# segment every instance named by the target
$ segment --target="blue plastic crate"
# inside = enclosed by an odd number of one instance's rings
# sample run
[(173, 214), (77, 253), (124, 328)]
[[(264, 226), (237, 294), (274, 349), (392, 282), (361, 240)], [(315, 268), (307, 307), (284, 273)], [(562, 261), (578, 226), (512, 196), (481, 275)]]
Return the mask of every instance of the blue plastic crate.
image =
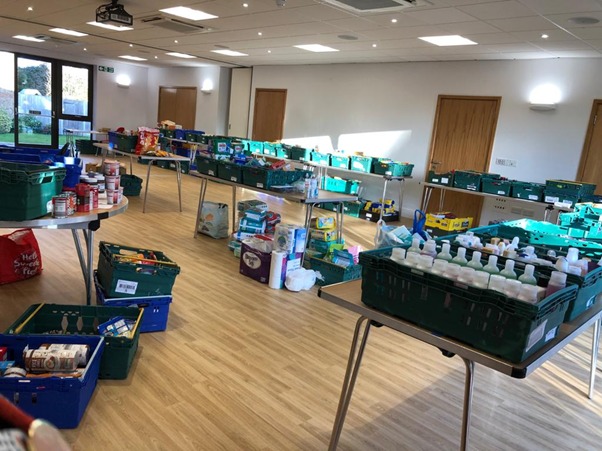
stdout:
[(51, 163), (53, 160), (41, 154), (34, 154), (18, 153), (1, 150), (0, 153), (0, 160), (15, 162), (40, 164), (38, 163)]
[(98, 305), (104, 305), (114, 307), (125, 307), (144, 308), (144, 313), (140, 329), (141, 333), (148, 332), (164, 331), (167, 327), (170, 305), (172, 301), (172, 295), (153, 296), (126, 298), (106, 298), (103, 288), (99, 282), (95, 270), (94, 277)]
[(79, 182), (79, 178), (82, 173), (82, 160), (79, 158), (60, 156), (56, 155), (55, 160), (58, 166), (64, 166), (66, 170), (66, 175), (63, 181), (63, 186), (72, 188), (76, 186)]
[(81, 377), (67, 378), (56, 377), (38, 378), (0, 378), (0, 393), (24, 411), (34, 417), (43, 419), (51, 423), (58, 428), (76, 428), (84, 414), (97, 383), (102, 353), (105, 345), (104, 339), (100, 336), (34, 335), (2, 335), (0, 337), (0, 346), (8, 347), (8, 360), (14, 360), (18, 366), (23, 366), (23, 351), (25, 347), (36, 348), (45, 343), (85, 344), (89, 346), (90, 350), (88, 362)]

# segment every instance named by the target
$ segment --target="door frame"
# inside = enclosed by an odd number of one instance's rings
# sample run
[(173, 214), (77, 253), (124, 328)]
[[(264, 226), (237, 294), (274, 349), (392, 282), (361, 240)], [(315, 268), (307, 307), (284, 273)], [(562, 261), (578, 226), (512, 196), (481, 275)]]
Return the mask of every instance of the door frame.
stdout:
[(593, 99), (592, 107), (588, 124), (588, 128), (586, 134), (578, 168), (577, 173), (576, 180), (581, 180), (583, 176), (585, 171), (585, 167), (591, 148), (591, 144), (593, 137), (595, 124), (598, 118), (596, 113), (598, 109), (602, 104), (602, 99)]
[(440, 94), (438, 96), (435, 115), (433, 128), (431, 136), (431, 140), (427, 162), (427, 167), (425, 173), (425, 181), (428, 181), (428, 172), (430, 169), (432, 161), (432, 156), (435, 145), (441, 111), (440, 107), (443, 100), (450, 99), (463, 100), (487, 100), (496, 102), (495, 121), (490, 140), (488, 143), (487, 157), (488, 167), (484, 170), (488, 170), (491, 163), (491, 159), (494, 141), (497, 129), (497, 125), (499, 117), (499, 111), (501, 106), (502, 96), (478, 96), (456, 95), (450, 95)]
[(258, 106), (257, 99), (259, 92), (277, 92), (284, 93), (284, 97), (285, 107), (283, 112), (282, 119), (280, 124), (281, 136), (284, 136), (284, 123), (286, 111), (286, 104), (288, 96), (288, 89), (278, 88), (257, 88), (256, 86), (253, 98), (253, 124), (251, 128), (251, 138), (253, 138), (255, 134), (255, 130), (256, 122), (258, 116), (257, 111)]

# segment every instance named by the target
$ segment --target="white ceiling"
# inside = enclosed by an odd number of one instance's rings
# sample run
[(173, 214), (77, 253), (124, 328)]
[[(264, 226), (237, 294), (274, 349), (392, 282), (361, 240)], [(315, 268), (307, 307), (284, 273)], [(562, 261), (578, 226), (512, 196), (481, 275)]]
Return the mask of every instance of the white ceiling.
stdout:
[[(487, 60), (592, 57), (602, 57), (602, 0), (418, 0), (421, 5), (386, 13), (351, 13), (318, 0), (286, 0), (286, 6), (278, 7), (275, 0), (246, 0), (248, 7), (243, 7), (244, 0), (223, 0), (192, 2), (184, 0), (122, 0), (118, 1), (134, 18), (134, 30), (121, 32), (106, 30), (85, 24), (95, 19), (95, 8), (111, 0), (0, 0), (0, 43), (25, 45), (39, 55), (49, 48), (66, 56), (87, 54), (112, 59), (127, 54), (147, 58), (142, 64), (166, 66), (182, 66), (214, 64), (229, 67), (237, 66), (424, 61)], [(218, 16), (214, 19), (198, 22), (211, 30), (206, 32), (183, 34), (140, 23), (139, 19), (157, 13), (159, 9), (180, 5), (187, 6)], [(419, 40), (420, 36), (446, 35), (459, 34), (479, 44), (470, 46), (438, 47)], [(11, 38), (17, 34), (44, 34), (77, 42), (72, 44), (26, 43)], [(323, 44), (340, 50), (332, 53), (312, 53), (293, 47), (299, 44)], [(90, 34), (80, 39), (48, 31), (54, 27), (67, 28)], [(249, 54), (244, 57), (230, 57), (212, 53), (219, 46)], [(600, 20), (596, 25), (576, 25), (568, 20), (577, 17), (588, 17)], [(167, 56), (165, 52), (179, 52), (197, 56), (195, 60), (184, 60)], [(340, 39), (340, 35), (356, 36), (357, 40)], [(550, 36), (543, 40), (542, 33)]]

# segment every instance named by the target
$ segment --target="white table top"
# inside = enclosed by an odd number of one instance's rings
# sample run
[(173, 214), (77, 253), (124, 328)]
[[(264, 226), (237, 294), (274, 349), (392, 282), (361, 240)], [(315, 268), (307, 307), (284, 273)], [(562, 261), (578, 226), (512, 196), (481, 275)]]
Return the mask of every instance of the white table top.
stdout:
[(132, 157), (130, 158), (137, 157), (143, 160), (171, 161), (190, 161), (191, 158), (172, 154), (166, 157), (162, 157), (150, 155), (141, 155), (129, 152), (120, 151), (119, 149), (109, 149), (108, 143), (94, 143), (94, 147), (95, 146), (104, 150), (102, 151), (110, 151), (120, 155), (127, 156)]
[(106, 219), (126, 211), (128, 207), (128, 199), (124, 196), (121, 203), (117, 205), (110, 206), (106, 204), (106, 200), (99, 202), (99, 208), (85, 213), (76, 213), (70, 216), (63, 218), (53, 218), (50, 214), (40, 218), (23, 221), (0, 221), (0, 228), (34, 228), (57, 229), (82, 229), (87, 224), (94, 221)]

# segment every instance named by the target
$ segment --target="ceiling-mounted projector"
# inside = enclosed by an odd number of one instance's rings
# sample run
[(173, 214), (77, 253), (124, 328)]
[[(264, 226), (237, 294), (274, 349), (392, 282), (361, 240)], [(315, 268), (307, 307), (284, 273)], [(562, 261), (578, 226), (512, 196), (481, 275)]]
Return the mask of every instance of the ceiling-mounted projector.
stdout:
[(96, 10), (96, 22), (111, 24), (133, 26), (133, 16), (125, 11), (124, 6), (117, 4), (117, 0), (112, 0), (111, 4), (106, 4), (99, 6)]

